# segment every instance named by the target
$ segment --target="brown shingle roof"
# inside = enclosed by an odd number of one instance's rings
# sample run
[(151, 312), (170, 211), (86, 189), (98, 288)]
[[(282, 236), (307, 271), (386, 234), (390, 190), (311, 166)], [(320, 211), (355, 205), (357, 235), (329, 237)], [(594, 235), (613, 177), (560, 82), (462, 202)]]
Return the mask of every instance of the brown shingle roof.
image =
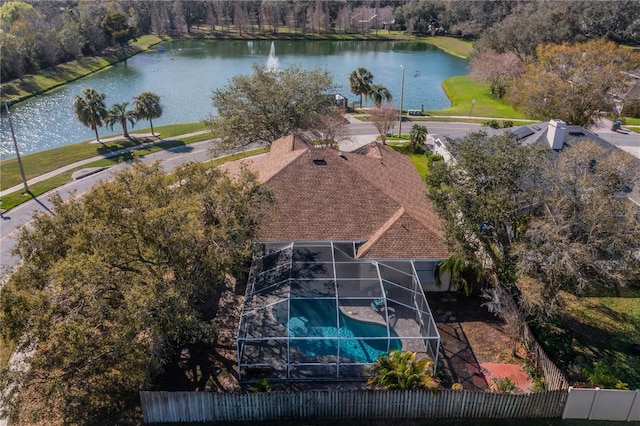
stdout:
[[(366, 241), (359, 251), (358, 257), (381, 258), (441, 259), (449, 256), (442, 236), (440, 218), (433, 212), (426, 195), (426, 188), (409, 158), (377, 143), (372, 143), (353, 152), (342, 152), (332, 149), (313, 148), (299, 136), (290, 136), (274, 142), (268, 155), (244, 161), (274, 193), (277, 202), (265, 208), (257, 239), (262, 241), (333, 240)], [(229, 164), (226, 168), (232, 171), (239, 169), (239, 164)]]

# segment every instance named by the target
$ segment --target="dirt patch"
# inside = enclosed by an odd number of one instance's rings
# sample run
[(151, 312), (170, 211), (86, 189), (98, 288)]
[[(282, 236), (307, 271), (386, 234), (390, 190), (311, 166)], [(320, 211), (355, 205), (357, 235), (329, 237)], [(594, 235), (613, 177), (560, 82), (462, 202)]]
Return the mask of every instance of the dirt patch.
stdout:
[(455, 293), (429, 293), (427, 298), (441, 336), (440, 367), (443, 386), (448, 387), (455, 383), (460, 383), (465, 389), (476, 390), (489, 390), (496, 379), (510, 377), (523, 392), (528, 391), (532, 385), (522, 367), (526, 352), (520, 343), (514, 344), (507, 324), (492, 314), (482, 305), (483, 301), (478, 298), (468, 297)]

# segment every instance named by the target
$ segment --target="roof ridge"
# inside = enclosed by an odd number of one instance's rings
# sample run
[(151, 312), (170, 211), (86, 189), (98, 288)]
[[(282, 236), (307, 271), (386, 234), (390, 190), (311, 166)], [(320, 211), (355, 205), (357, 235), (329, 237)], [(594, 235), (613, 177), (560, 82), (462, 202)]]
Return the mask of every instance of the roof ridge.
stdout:
[[(291, 155), (290, 156), (291, 158), (287, 161), (274, 173), (267, 179), (266, 179), (261, 183), (267, 183), (275, 177), (282, 173), (285, 168), (287, 167), (303, 155), (303, 154), (308, 153), (309, 149), (305, 149), (298, 150), (290, 151)], [(259, 178), (260, 181), (260, 175)]]
[(362, 246), (360, 246), (356, 254), (356, 258), (362, 258), (380, 238), (384, 235), (386, 231), (390, 229), (392, 225), (400, 219), (406, 212), (404, 207), (400, 205), (400, 208), (379, 228), (374, 233)]

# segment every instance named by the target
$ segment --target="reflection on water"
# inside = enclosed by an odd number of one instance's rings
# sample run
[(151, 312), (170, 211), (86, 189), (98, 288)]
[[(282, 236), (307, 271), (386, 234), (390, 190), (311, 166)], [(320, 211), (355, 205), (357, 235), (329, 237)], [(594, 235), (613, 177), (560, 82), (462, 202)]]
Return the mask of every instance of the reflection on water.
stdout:
[[(11, 107), (14, 127), (21, 153), (31, 153), (95, 138), (93, 131), (79, 123), (73, 114), (72, 105), (74, 96), (79, 95), (84, 87), (90, 87), (107, 94), (107, 106), (124, 102), (133, 103), (133, 97), (144, 91), (159, 93), (164, 109), (163, 117), (154, 121), (154, 125), (199, 121), (215, 113), (210, 98), (213, 90), (225, 86), (234, 75), (252, 73), (252, 64), (267, 65), (272, 41), (191, 41), (179, 40), (165, 43), (165, 52), (151, 51), (143, 53), (103, 71), (71, 83), (60, 89)], [(441, 88), (441, 82), (449, 76), (466, 74), (467, 61), (449, 55), (432, 47), (417, 43), (384, 41), (274, 41), (274, 47), (280, 68), (295, 64), (305, 69), (323, 68), (330, 70), (339, 91), (351, 102), (357, 98), (348, 89), (348, 75), (357, 68), (363, 66), (373, 73), (375, 83), (385, 85), (391, 92), (397, 104), (400, 97), (401, 65), (405, 67), (406, 73), (403, 105), (405, 109), (438, 109), (448, 107), (449, 102)], [(8, 122), (3, 112), (0, 127), (1, 137), (0, 158), (14, 157)], [(112, 129), (101, 127), (98, 134), (104, 136), (121, 132), (121, 128), (117, 125)], [(132, 129), (148, 127), (148, 121), (142, 121)]]

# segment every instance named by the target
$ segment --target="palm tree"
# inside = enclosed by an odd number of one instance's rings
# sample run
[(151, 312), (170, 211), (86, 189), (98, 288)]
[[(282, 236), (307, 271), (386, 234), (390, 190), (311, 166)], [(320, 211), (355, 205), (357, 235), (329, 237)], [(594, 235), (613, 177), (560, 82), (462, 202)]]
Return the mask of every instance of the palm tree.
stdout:
[(95, 131), (97, 141), (99, 141), (99, 137), (97, 128), (102, 126), (108, 115), (107, 108), (105, 102), (106, 94), (102, 93), (98, 93), (95, 89), (89, 88), (85, 88), (82, 92), (82, 96), (75, 96), (73, 103), (74, 112), (81, 123)]
[(362, 108), (362, 99), (363, 95), (368, 96), (370, 92), (371, 86), (373, 79), (373, 74), (369, 71), (363, 67), (359, 67), (354, 71), (350, 74), (349, 81), (350, 89), (353, 94), (360, 96), (360, 105)]
[(416, 152), (415, 151), (417, 147), (425, 142), (428, 134), (428, 131), (426, 127), (418, 124), (414, 124), (411, 129), (409, 136), (410, 136), (410, 147), (412, 152)]
[(163, 112), (163, 108), (160, 102), (160, 97), (156, 93), (150, 92), (142, 92), (136, 97), (134, 97), (134, 112), (137, 119), (149, 119), (152, 136), (154, 133), (152, 119), (159, 118)]
[(372, 367), (373, 376), (368, 380), (367, 385), (374, 387), (380, 387), (386, 390), (401, 390), (423, 388), (434, 391), (438, 388), (438, 381), (433, 377), (434, 373), (434, 363), (433, 359), (427, 356), (417, 361), (416, 362), (417, 352), (404, 352), (397, 350), (393, 350), (387, 355), (381, 355)]
[(383, 101), (388, 102), (392, 100), (392, 96), (390, 91), (384, 86), (379, 84), (375, 84), (370, 86), (369, 92), (367, 96), (372, 99), (376, 107), (379, 108)]
[(112, 130), (115, 123), (121, 123), (123, 130), (123, 134), (125, 138), (129, 138), (127, 126), (127, 121), (129, 121), (133, 127), (136, 119), (135, 113), (131, 110), (127, 110), (129, 103), (125, 102), (117, 105), (117, 103), (112, 106), (108, 113), (107, 122)]
[(434, 274), (435, 282), (439, 285), (445, 281), (449, 281), (449, 291), (452, 286), (465, 291), (465, 294), (469, 295), (473, 287), (481, 281), (483, 273), (482, 267), (476, 262), (464, 259), (454, 255), (449, 258), (440, 262), (437, 266)]

